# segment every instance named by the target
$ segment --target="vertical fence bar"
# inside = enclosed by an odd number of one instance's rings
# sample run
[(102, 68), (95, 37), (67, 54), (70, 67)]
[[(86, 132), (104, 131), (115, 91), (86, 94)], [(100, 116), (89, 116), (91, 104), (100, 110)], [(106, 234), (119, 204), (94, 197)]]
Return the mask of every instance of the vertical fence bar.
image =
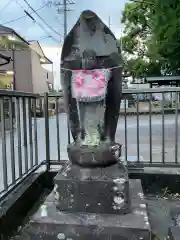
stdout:
[(38, 146), (37, 131), (37, 125), (36, 110), (36, 98), (34, 98), (33, 101), (33, 109), (34, 123), (34, 144), (35, 158), (35, 165), (38, 165)]
[(68, 144), (70, 144), (70, 124), (69, 117), (69, 113), (68, 111), (67, 117), (67, 121), (68, 135)]
[(6, 139), (5, 122), (4, 105), (4, 98), (1, 97), (0, 100), (0, 105), (1, 121), (1, 128), (2, 144), (2, 156), (3, 172), (3, 178), (4, 186), (4, 190), (7, 190), (8, 188), (8, 177), (7, 166), (7, 162), (6, 145)]
[(139, 163), (140, 159), (140, 153), (139, 138), (139, 96), (137, 93), (137, 102), (136, 107), (137, 121), (137, 160)]
[(59, 107), (58, 102), (59, 98), (56, 97), (56, 121), (57, 135), (57, 143), (58, 157), (58, 161), (60, 161), (60, 143), (59, 128), (59, 116), (58, 105)]
[(43, 110), (42, 99), (40, 97), (39, 102), (39, 107), (41, 113)]
[(178, 96), (179, 92), (176, 92), (175, 95), (175, 162), (177, 165), (178, 161), (178, 139), (179, 141), (178, 136), (178, 130), (179, 132), (178, 125)]
[(29, 133), (29, 138), (30, 154), (30, 168), (34, 167), (33, 166), (33, 144), (32, 129), (32, 111), (31, 102), (31, 98), (28, 98), (28, 117)]
[(150, 163), (152, 163), (152, 95), (150, 92), (149, 97), (149, 144), (150, 158)]
[(49, 119), (48, 104), (48, 93), (45, 93), (44, 98), (44, 107), (45, 123), (45, 139), (46, 153), (46, 157), (47, 171), (51, 170), (50, 169), (50, 146), (49, 131)]
[(23, 138), (24, 156), (25, 172), (26, 174), (28, 171), (28, 149), (27, 134), (27, 124), (26, 109), (26, 98), (24, 98), (26, 97), (22, 98), (22, 102), (23, 114)]
[(127, 137), (127, 101), (126, 94), (124, 99), (125, 101), (125, 107), (124, 105), (125, 109), (125, 117), (124, 115), (125, 119), (125, 161), (129, 160), (127, 158), (127, 150), (128, 152), (127, 145), (127, 140), (128, 142)]
[(22, 176), (22, 158), (21, 143), (21, 130), (20, 115), (20, 98), (18, 97), (16, 98), (17, 116), (17, 127), (18, 143), (18, 161), (19, 175), (20, 179)]
[(10, 97), (9, 100), (9, 116), (10, 126), (9, 124), (10, 128), (10, 140), (11, 162), (12, 178), (12, 184), (14, 184), (16, 180), (15, 171), (15, 155), (14, 140), (14, 130), (13, 115), (13, 104), (12, 97)]
[[(71, 140), (70, 139), (70, 108), (69, 101), (67, 101), (67, 121), (68, 135), (68, 143), (69, 145)], [(71, 90), (69, 85), (68, 90), (68, 98), (69, 98)]]
[(162, 93), (162, 163), (165, 163), (165, 121), (164, 108), (165, 100), (164, 93)]

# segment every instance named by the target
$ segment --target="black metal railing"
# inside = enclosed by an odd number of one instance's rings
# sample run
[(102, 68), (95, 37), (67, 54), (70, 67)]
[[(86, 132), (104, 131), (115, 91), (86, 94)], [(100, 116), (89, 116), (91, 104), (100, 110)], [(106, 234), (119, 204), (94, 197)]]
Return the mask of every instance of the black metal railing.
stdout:
[[(127, 160), (129, 166), (152, 166), (177, 167), (179, 163), (179, 143), (180, 139), (178, 137), (180, 131), (178, 127), (179, 119), (179, 110), (180, 88), (157, 88), (153, 89), (123, 89), (123, 99), (120, 114), (116, 137), (117, 141), (123, 144), (123, 150), (122, 159)], [(52, 164), (58, 164), (61, 159), (67, 160), (66, 148), (68, 140), (70, 139), (67, 129), (68, 126), (66, 117), (59, 114), (58, 115), (56, 110), (56, 128), (57, 132), (51, 131), (51, 126), (53, 129), (53, 119), (49, 119), (46, 115), (46, 119), (48, 118), (46, 122), (46, 136), (47, 134), (46, 143), (47, 159), (50, 159), (48, 167)], [(59, 95), (50, 95), (46, 94), (46, 106), (48, 102), (48, 97), (52, 98), (52, 97), (56, 98)], [(155, 96), (154, 94), (159, 94), (159, 96)], [(52, 145), (51, 141), (56, 143)], [(61, 139), (61, 145), (60, 142), (59, 135)], [(55, 144), (57, 147), (55, 150)]]
[[(136, 95), (134, 103), (134, 107), (129, 108), (128, 109), (126, 103), (124, 108), (124, 158), (128, 160), (129, 164), (135, 164), (136, 167), (138, 163), (139, 164), (143, 164), (145, 166), (166, 166), (176, 167), (179, 163), (179, 137), (178, 139), (179, 131), (179, 110), (180, 106), (179, 102), (180, 96), (180, 88), (157, 88), (155, 89), (144, 89), (128, 90), (124, 90), (124, 95), (125, 101), (128, 97), (128, 95)], [(142, 93), (146, 96), (145, 99), (139, 98)], [(132, 123), (130, 123), (133, 118), (134, 130), (132, 132)], [(159, 98), (155, 98), (154, 94), (159, 94)], [(135, 137), (132, 135), (136, 135)]]
[[(15, 187), (27, 177), (34, 172), (41, 166), (46, 164), (46, 171), (50, 169), (52, 165), (58, 165), (60, 161), (68, 159), (66, 148), (68, 142), (72, 140), (68, 126), (68, 120), (66, 114), (62, 112), (63, 104), (61, 93), (47, 93), (41, 95), (4, 90), (0, 90), (0, 186), (0, 198), (4, 197)], [(179, 133), (180, 129), (179, 124), (179, 110), (180, 88), (159, 88), (155, 89), (143, 89), (123, 90), (123, 99), (121, 106), (118, 128), (117, 129), (116, 140), (123, 145), (122, 159), (127, 160), (129, 167), (138, 168), (139, 166), (174, 167), (180, 167), (179, 160), (180, 153), (179, 148)], [(159, 94), (158, 98), (153, 95)]]
[[(26, 177), (37, 169), (40, 165), (38, 158), (38, 145), (37, 130), (36, 107), (36, 100), (39, 96), (34, 94), (4, 90), (0, 90), (0, 143), (1, 147), (0, 156), (0, 197), (3, 197)], [(32, 119), (32, 114), (34, 116)]]

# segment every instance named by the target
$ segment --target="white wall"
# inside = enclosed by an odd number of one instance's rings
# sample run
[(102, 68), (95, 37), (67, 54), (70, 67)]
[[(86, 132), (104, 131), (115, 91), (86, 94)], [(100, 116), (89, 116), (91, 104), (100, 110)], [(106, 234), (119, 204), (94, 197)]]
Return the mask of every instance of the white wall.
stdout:
[[(32, 74), (33, 92), (36, 93), (41, 93), (48, 92), (48, 86), (47, 82), (49, 79), (47, 79), (47, 72), (49, 73), (49, 71), (48, 71), (41, 66), (40, 62), (40, 58), (37, 53), (32, 50), (31, 52), (31, 56)], [(53, 73), (49, 74), (50, 77), (50, 79), (52, 82), (53, 84), (52, 74)]]
[(48, 70), (43, 67), (45, 66), (42, 66), (43, 70), (41, 71), (43, 71), (44, 79), (49, 83), (54, 84), (54, 81), (53, 74), (50, 70), (49, 72)]
[[(45, 45), (43, 46), (42, 44), (42, 48), (44, 52), (44, 54), (53, 62), (53, 66), (54, 82), (54, 87), (57, 89), (61, 88), (60, 75), (60, 66), (61, 50), (63, 48), (56, 46), (49, 46)], [(44, 67), (48, 70), (50, 70), (50, 66), (47, 65)]]

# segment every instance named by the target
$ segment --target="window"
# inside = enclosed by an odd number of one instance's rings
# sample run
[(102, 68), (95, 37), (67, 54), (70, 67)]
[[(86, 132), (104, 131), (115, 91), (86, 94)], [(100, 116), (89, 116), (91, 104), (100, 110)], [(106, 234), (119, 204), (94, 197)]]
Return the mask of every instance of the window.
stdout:
[(48, 88), (49, 91), (53, 91), (53, 84), (47, 82)]

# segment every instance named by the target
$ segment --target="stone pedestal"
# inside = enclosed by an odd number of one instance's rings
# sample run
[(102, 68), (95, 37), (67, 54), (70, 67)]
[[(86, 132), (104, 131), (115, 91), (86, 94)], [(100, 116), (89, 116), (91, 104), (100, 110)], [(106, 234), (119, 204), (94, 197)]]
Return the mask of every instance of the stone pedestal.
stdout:
[[(61, 211), (57, 210), (55, 202), (56, 195), (56, 191), (53, 191), (48, 197), (42, 206), (38, 210), (31, 219), (28, 225), (26, 226), (20, 239), (23, 240), (27, 239), (30, 240), (58, 240), (56, 239), (65, 240), (107, 240), (111, 239), (116, 240), (150, 240), (151, 238), (150, 227), (147, 214), (146, 206), (144, 203), (143, 194), (140, 180), (130, 180), (130, 186), (131, 210), (129, 213), (120, 215), (116, 213), (106, 214), (79, 212)], [(55, 181), (60, 181), (58, 175)], [(110, 208), (111, 206), (106, 205), (106, 208)], [(97, 196), (96, 189), (94, 192)], [(90, 197), (93, 198), (93, 193)]]
[(110, 143), (106, 142), (104, 143), (99, 144), (101, 145), (95, 146), (81, 145), (77, 143), (76, 144), (72, 143), (69, 144), (67, 148), (68, 156), (69, 159), (72, 164), (82, 166), (80, 167), (93, 168), (105, 168), (109, 166), (115, 165), (118, 161), (118, 159), (121, 155), (121, 145), (117, 143)]
[(95, 169), (85, 168), (75, 165), (68, 165), (62, 168), (62, 169), (57, 175), (54, 180), (55, 184), (55, 188), (57, 199), (57, 209), (60, 211), (73, 212), (87, 212), (91, 213), (112, 214), (124, 214), (130, 212), (130, 204), (129, 181), (126, 169), (119, 163), (105, 168), (97, 168)]

